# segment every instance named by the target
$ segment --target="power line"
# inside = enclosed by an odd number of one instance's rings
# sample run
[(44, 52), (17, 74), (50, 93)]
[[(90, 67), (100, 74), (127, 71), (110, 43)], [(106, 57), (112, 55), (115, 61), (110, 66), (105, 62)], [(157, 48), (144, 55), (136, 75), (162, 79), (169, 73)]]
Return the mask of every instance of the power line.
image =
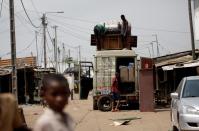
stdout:
[(51, 41), (51, 42), (54, 47), (53, 43), (54, 45), (53, 38), (51, 36), (49, 31), (47, 27), (47, 32)]
[(188, 34), (191, 32), (181, 31), (172, 30), (160, 29), (146, 28), (133, 26), (134, 29), (144, 30), (153, 31), (160, 31), (164, 32), (177, 33)]
[(38, 12), (39, 12), (36, 7), (33, 1), (34, 0), (30, 0), (33, 7), (38, 17), (40, 17), (40, 16)]
[[(31, 41), (32, 42), (25, 47), (26, 48), (19, 50), (21, 51), (16, 52), (16, 54), (19, 54), (25, 51), (30, 48), (35, 40), (35, 38)], [(11, 54), (11, 52), (8, 52), (4, 54), (0, 57), (3, 57)]]
[(2, 0), (0, 10), (0, 18), (2, 16), (2, 12), (3, 4), (4, 0)]
[[(49, 44), (48, 46), (48, 42), (46, 42), (48, 51), (49, 53), (53, 52), (50, 50)], [(54, 68), (55, 66), (50, 57), (48, 56), (49, 61), (50, 61), (53, 66)]]
[(65, 30), (59, 29), (58, 30), (60, 31), (74, 37), (75, 38), (80, 39), (78, 40), (83, 40), (87, 42), (89, 41), (87, 39), (82, 37), (81, 39), (78, 34), (74, 34), (74, 31), (72, 34), (70, 31), (70, 33)]
[(19, 54), (25, 51), (30, 48), (33, 44), (36, 38), (34, 36), (34, 38), (29, 45), (25, 48), (18, 52), (16, 53)]
[(35, 23), (34, 25), (28, 14), (25, 8), (24, 4), (22, 0), (20, 0), (24, 11), (29, 21), (33, 27), (38, 28), (39, 28), (39, 26), (35, 26)]
[[(22, 27), (22, 26), (25, 26), (27, 30), (28, 30), (29, 32), (32, 32), (32, 30), (25, 24), (24, 21), (27, 22), (28, 24), (31, 24), (24, 17), (17, 13), (15, 13), (16, 17), (20, 21), (21, 24), (20, 25), (16, 25), (16, 27)], [(0, 34), (6, 32), (10, 30), (9, 28), (1, 31), (0, 31)], [(7, 5), (6, 1), (4, 1), (5, 5), (3, 5), (4, 8), (9, 9), (8, 7), (5, 6)], [(22, 17), (23, 20), (22, 21), (20, 17)], [(23, 21), (23, 20), (25, 20)]]
[(76, 18), (63, 16), (53, 14), (49, 14), (56, 17), (60, 17), (64, 19), (72, 20), (77, 21), (89, 23), (95, 24), (99, 21), (84, 20), (86, 19)]
[[(74, 32), (74, 30), (69, 28), (68, 29), (64, 27), (62, 27), (62, 29), (70, 32), (73, 34), (78, 35), (76, 36), (81, 36), (83, 39), (85, 38), (81, 33), (80, 35), (79, 30), (77, 34), (77, 32)], [(92, 33), (86, 33), (90, 35)], [(85, 35), (85, 32), (84, 33)], [(87, 36), (88, 36), (88, 35), (87, 34)], [(83, 38), (83, 37), (84, 37), (84, 38)]]
[[(17, 18), (20, 22), (22, 25), (20, 25), (20, 26), (24, 25), (23, 26), (25, 25), (26, 29), (30, 31), (31, 32), (32, 32), (31, 28), (30, 30), (29, 27), (26, 26), (28, 25), (24, 24), (23, 20), (29, 24), (30, 24), (24, 17), (19, 14), (13, 13), (15, 14)], [(4, 3), (8, 6), (8, 2), (7, 4), (5, 0)], [(9, 8), (5, 6), (4, 7), (8, 9), (9, 9)], [(24, 18), (23, 19), (22, 21), (20, 17)], [(18, 27), (17, 25), (16, 27)]]
[(91, 29), (79, 26), (72, 24), (64, 22), (59, 21), (52, 18), (48, 17), (49, 19), (57, 23), (59, 23), (63, 25), (66, 25), (78, 28), (79, 29), (87, 30), (94, 31)]
[[(67, 30), (69, 29), (74, 31), (75, 29), (77, 32), (81, 32), (85, 34), (86, 33), (87, 34), (91, 34), (91, 32), (84, 31), (79, 28), (74, 28), (74, 27), (69, 25), (67, 26), (59, 24), (58, 25), (63, 28)], [(62, 26), (60, 26), (60, 25), (61, 25)]]
[(63, 44), (70, 48), (75, 49), (79, 48), (79, 44), (78, 46), (72, 46), (68, 44), (62, 42)]

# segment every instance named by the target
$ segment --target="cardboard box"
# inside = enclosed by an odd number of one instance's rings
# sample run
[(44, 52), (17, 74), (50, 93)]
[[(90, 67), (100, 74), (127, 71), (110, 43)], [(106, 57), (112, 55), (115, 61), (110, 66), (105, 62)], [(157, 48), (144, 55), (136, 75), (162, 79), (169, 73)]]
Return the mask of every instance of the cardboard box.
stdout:
[(128, 67), (126, 66), (122, 66), (118, 67), (120, 68), (120, 78), (121, 82), (128, 82), (129, 80), (129, 78), (128, 73), (129, 75), (128, 71)]

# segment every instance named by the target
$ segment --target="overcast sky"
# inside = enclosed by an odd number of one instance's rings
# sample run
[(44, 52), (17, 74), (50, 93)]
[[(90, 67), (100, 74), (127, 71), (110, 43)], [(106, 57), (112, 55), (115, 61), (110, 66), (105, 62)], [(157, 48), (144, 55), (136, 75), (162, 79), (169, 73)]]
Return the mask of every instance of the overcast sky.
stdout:
[[(137, 53), (141, 56), (150, 56), (151, 50), (150, 42), (155, 40), (153, 34), (157, 34), (160, 47), (160, 54), (163, 55), (180, 51), (189, 50), (191, 49), (189, 29), (188, 13), (187, 4), (187, 0), (31, 0), (23, 0), (25, 6), (30, 17), (35, 25), (39, 26), (41, 22), (40, 18), (43, 14), (39, 12), (58, 11), (64, 11), (64, 14), (47, 14), (48, 22), (48, 29), (52, 38), (54, 35), (52, 25), (58, 25), (58, 39), (60, 48), (62, 48), (62, 43), (65, 43), (66, 50), (71, 49), (71, 53), (73, 57), (77, 58), (77, 49), (73, 48), (81, 45), (82, 52), (81, 53), (83, 59), (91, 59), (95, 52), (95, 47), (90, 47), (90, 35), (93, 31), (93, 26), (98, 23), (113, 20), (120, 20), (120, 15), (125, 14), (132, 27), (132, 35), (138, 35), (138, 44)], [(35, 31), (40, 31), (38, 38), (39, 56), (41, 60), (42, 56), (42, 32), (41, 28), (37, 29), (31, 26), (23, 10), (19, 0), (15, 0), (16, 23), (17, 57), (30, 56), (31, 52), (36, 56)], [(0, 19), (0, 57), (9, 58), (10, 47), (9, 24), (8, 0), (4, 0), (2, 16)], [(52, 45), (48, 36), (48, 56), (52, 58)]]

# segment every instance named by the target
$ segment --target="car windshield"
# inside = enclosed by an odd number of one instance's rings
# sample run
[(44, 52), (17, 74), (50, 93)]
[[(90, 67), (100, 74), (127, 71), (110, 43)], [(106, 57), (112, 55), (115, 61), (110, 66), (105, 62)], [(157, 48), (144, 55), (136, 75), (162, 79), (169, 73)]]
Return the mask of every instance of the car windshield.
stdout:
[(182, 95), (183, 98), (194, 97), (199, 97), (199, 80), (187, 80), (183, 91), (183, 97)]

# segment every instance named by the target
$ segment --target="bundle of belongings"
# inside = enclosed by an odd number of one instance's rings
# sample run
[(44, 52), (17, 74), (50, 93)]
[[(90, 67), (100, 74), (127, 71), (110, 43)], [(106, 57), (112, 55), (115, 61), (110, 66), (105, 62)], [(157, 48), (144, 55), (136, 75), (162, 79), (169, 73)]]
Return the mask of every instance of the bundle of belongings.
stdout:
[[(122, 34), (123, 25), (121, 21), (108, 21), (110, 22), (101, 23), (103, 24), (98, 24), (94, 27), (94, 31), (95, 35), (99, 35), (112, 34)], [(131, 26), (128, 22), (127, 34), (130, 35), (131, 35)]]

